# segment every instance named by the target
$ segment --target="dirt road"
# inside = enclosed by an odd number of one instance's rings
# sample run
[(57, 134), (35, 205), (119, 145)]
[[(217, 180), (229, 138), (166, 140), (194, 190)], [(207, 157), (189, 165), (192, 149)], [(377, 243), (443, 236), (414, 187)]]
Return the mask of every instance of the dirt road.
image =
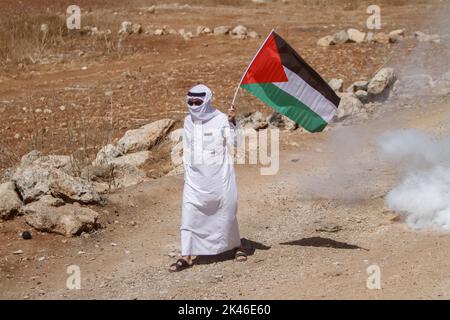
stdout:
[[(397, 179), (395, 170), (379, 161), (372, 139), (395, 123), (399, 128), (417, 128), (430, 131), (445, 128), (444, 121), (450, 114), (448, 104), (432, 106), (433, 112), (423, 117), (423, 109), (394, 110), (368, 123), (333, 130), (354, 137), (361, 128), (367, 133), (360, 135), (344, 163), (340, 162), (340, 152), (331, 141), (331, 133), (312, 135), (291, 133), (281, 152), (280, 172), (274, 176), (261, 176), (257, 167), (238, 166), (239, 206), (239, 219), (242, 237), (251, 255), (246, 263), (237, 263), (227, 254), (217, 257), (202, 257), (193, 268), (177, 274), (168, 273), (167, 267), (179, 254), (179, 223), (182, 177), (167, 177), (138, 185), (108, 196), (110, 204), (104, 208), (103, 223), (105, 228), (88, 237), (70, 238), (36, 233), (32, 241), (20, 240), (16, 233), (27, 226), (20, 220), (2, 226), (2, 233), (9, 235), (9, 240), (0, 253), (6, 260), (2, 267), (1, 298), (58, 299), (63, 298), (180, 299), (241, 299), (302, 299), (325, 298), (424, 299), (429, 298), (446, 299), (450, 297), (450, 260), (448, 254), (450, 235), (439, 231), (418, 231), (410, 229), (385, 208), (383, 197)], [(70, 264), (80, 266), (82, 282), (80, 291), (66, 289), (67, 268)], [(367, 267), (377, 264), (381, 271), (381, 290), (370, 290), (366, 287)], [(23, 250), (23, 255), (14, 255), (15, 250)], [(341, 181), (336, 182), (336, 173)]]
[[(281, 133), (280, 171), (274, 176), (261, 176), (257, 166), (237, 165), (240, 234), (250, 255), (246, 263), (237, 263), (227, 254), (216, 257), (201, 257), (193, 268), (172, 275), (166, 269), (179, 255), (179, 232), (182, 177), (163, 177), (106, 195), (108, 205), (94, 208), (100, 213), (101, 229), (94, 233), (71, 238), (33, 231), (33, 240), (23, 240), (18, 233), (30, 229), (22, 217), (0, 223), (0, 298), (5, 299), (304, 299), (400, 299), (450, 299), (450, 234), (437, 230), (412, 230), (385, 207), (384, 197), (398, 181), (397, 172), (380, 158), (374, 146), (375, 139), (388, 129), (416, 128), (433, 133), (449, 132), (450, 104), (447, 97), (431, 102), (412, 101), (408, 108), (396, 108), (384, 103), (371, 119), (333, 124), (328, 132), (311, 135), (298, 131)], [(202, 36), (186, 41), (179, 35), (156, 36), (141, 34), (127, 37), (118, 51), (115, 37), (109, 54), (103, 40), (87, 36), (65, 37), (62, 47), (44, 48), (42, 63), (2, 63), (0, 77), (0, 173), (35, 147), (48, 154), (69, 154), (88, 163), (105, 143), (127, 130), (161, 118), (182, 119), (185, 113), (183, 98), (187, 88), (198, 81), (207, 83), (215, 91), (214, 104), (225, 110), (243, 70), (263, 39), (234, 40), (227, 36)], [(115, 35), (121, 22), (127, 20), (154, 28), (164, 27), (194, 31), (199, 24), (211, 27), (242, 24), (264, 36), (274, 26), (324, 78), (340, 77), (348, 85), (357, 80), (366, 79), (387, 62), (397, 68), (418, 47), (427, 49), (410, 62), (417, 68), (437, 77), (447, 70), (439, 59), (448, 64), (448, 46), (436, 43), (418, 43), (412, 36), (397, 44), (363, 43), (320, 48), (316, 44), (318, 38), (351, 27), (365, 30), (366, 3), (356, 1), (291, 1), (284, 5), (280, 1), (260, 6), (237, 0), (218, 7), (215, 0), (198, 0), (190, 6), (160, 5), (154, 15), (140, 14), (143, 1), (131, 1), (125, 8), (111, 0), (106, 9), (100, 1), (80, 1), (90, 24), (103, 30), (111, 26)], [(442, 33), (431, 21), (442, 2), (405, 1), (382, 1), (383, 32), (406, 27), (409, 36), (417, 30)], [(69, 290), (66, 285), (68, 266), (79, 266), (81, 273), (81, 290)], [(239, 112), (251, 110), (271, 111), (252, 97), (243, 95), (239, 99)], [(381, 290), (371, 290), (366, 287), (370, 265), (380, 267)], [(55, 1), (40, 0), (28, 9), (37, 16)], [(54, 11), (64, 16), (62, 0)], [(8, 1), (8, 8), (14, 11), (16, 2)]]

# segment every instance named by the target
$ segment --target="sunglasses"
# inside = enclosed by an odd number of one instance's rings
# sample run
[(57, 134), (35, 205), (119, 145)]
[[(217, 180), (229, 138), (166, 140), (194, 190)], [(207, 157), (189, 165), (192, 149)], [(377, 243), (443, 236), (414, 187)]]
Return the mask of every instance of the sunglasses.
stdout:
[(199, 106), (203, 104), (203, 100), (199, 99), (188, 99), (187, 103), (188, 103), (189, 106)]

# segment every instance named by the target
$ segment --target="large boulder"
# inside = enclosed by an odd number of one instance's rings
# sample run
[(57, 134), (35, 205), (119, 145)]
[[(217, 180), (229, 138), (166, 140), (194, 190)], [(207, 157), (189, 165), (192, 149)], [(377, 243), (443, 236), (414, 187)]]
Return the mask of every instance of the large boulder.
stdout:
[(99, 164), (92, 163), (94, 164), (85, 168), (84, 167), (82, 175), (84, 178), (94, 182), (96, 186), (107, 186), (105, 191), (114, 188), (120, 188), (135, 185), (146, 180), (146, 173), (140, 168), (150, 157), (151, 151), (142, 151), (140, 152), (132, 153), (114, 158), (112, 158)]
[(118, 166), (112, 164), (94, 165), (88, 166), (83, 169), (82, 176), (86, 179), (93, 182), (94, 188), (99, 193), (103, 193), (118, 188), (128, 187), (145, 181), (147, 177), (145, 171), (133, 165), (124, 163), (125, 161), (118, 160), (122, 163)]
[(340, 102), (339, 107), (338, 107), (336, 116), (339, 120), (347, 117), (354, 114), (358, 113), (363, 108), (363, 104), (354, 94), (350, 93), (342, 93)]
[(386, 93), (389, 88), (395, 82), (396, 78), (396, 74), (392, 68), (384, 68), (379, 70), (375, 75), (369, 82), (367, 89), (368, 94), (373, 97)]
[(148, 150), (162, 140), (173, 125), (174, 121), (170, 119), (163, 119), (148, 124), (137, 129), (127, 131), (123, 137), (117, 142), (117, 146), (121, 153), (125, 154), (135, 152)]
[(96, 158), (93, 163), (93, 165), (98, 165), (107, 164), (111, 162), (114, 159), (122, 155), (121, 150), (120, 152), (119, 148), (114, 145), (110, 144), (109, 144), (101, 148), (97, 154)]
[(17, 214), (18, 214), (20, 209), (22, 205), (22, 202), (19, 197), (15, 190), (15, 185), (11, 182), (7, 182), (0, 185), (0, 219), (4, 220), (13, 218)]
[(20, 166), (15, 170), (11, 180), (15, 183), (16, 187), (25, 203), (29, 203), (37, 200), (43, 196), (51, 194), (61, 198), (69, 202), (92, 203), (101, 203), (102, 199), (95, 190), (91, 183), (81, 178), (72, 176), (60, 169), (38, 163), (34, 163), (30, 165)]
[(173, 125), (174, 121), (170, 119), (162, 119), (143, 126), (137, 129), (127, 131), (123, 137), (117, 142), (117, 146), (121, 153), (125, 154), (130, 153), (148, 150), (162, 140), (166, 135)]
[(72, 174), (74, 169), (73, 164), (72, 158), (70, 156), (62, 155), (42, 155), (40, 151), (36, 150), (32, 150), (32, 151), (22, 157), (21, 160), (20, 166), (24, 167), (25, 166), (35, 165), (44, 167), (48, 167), (56, 169), (60, 169), (68, 174)]
[(351, 42), (360, 43), (364, 42), (366, 35), (367, 34), (356, 29), (351, 28), (347, 30), (348, 37), (348, 41)]
[(23, 207), (22, 211), (25, 216), (25, 221), (34, 228), (40, 231), (56, 233), (66, 236), (73, 236), (81, 234), (81, 232), (88, 232), (97, 227), (97, 223), (98, 213), (89, 208), (81, 206), (77, 204), (65, 204), (56, 198), (52, 198), (51, 196), (44, 196), (40, 201), (36, 201)]
[(125, 187), (137, 184), (145, 180), (147, 176), (144, 170), (140, 168), (149, 159), (151, 154), (149, 150), (165, 138), (174, 123), (171, 119), (164, 119), (146, 125), (138, 129), (127, 131), (123, 137), (114, 145), (110, 144), (105, 146), (99, 151), (95, 160), (91, 166), (84, 168), (82, 176), (91, 181), (95, 181), (95, 186), (104, 190), (108, 190), (112, 188)]
[(137, 152), (129, 154), (119, 157), (111, 159), (111, 160), (108, 164), (112, 165), (116, 168), (121, 168), (131, 166), (138, 167), (144, 164), (150, 157), (150, 151), (139, 151), (141, 152)]

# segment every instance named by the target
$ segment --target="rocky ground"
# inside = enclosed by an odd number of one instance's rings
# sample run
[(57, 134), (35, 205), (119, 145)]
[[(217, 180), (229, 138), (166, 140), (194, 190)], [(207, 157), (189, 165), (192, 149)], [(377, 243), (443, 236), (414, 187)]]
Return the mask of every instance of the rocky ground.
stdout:
[[(372, 37), (367, 35), (365, 5), (356, 1), (326, 6), (320, 3), (275, 1), (261, 4), (241, 0), (218, 6), (215, 1), (197, 1), (188, 5), (131, 3), (127, 8), (93, 2), (82, 11), (90, 25), (79, 33), (54, 35), (64, 5), (42, 2), (29, 8), (37, 13), (49, 4), (52, 17), (34, 14), (38, 40), (30, 56), (19, 55), (19, 43), (12, 47), (3, 28), (2, 39), (8, 44), (2, 53), (0, 82), (1, 147), (0, 164), (3, 178), (0, 187), (0, 298), (9, 299), (96, 298), (155, 299), (264, 298), (302, 299), (321, 298), (429, 298), (448, 299), (450, 292), (449, 233), (442, 230), (411, 230), (400, 217), (386, 208), (384, 196), (398, 181), (398, 170), (381, 159), (373, 143), (380, 134), (390, 129), (417, 128), (439, 136), (448, 132), (450, 79), (448, 29), (443, 27), (448, 6), (439, 2), (382, 4), (383, 29)], [(342, 99), (336, 119), (323, 133), (309, 134), (244, 93), (237, 102), (240, 126), (257, 130), (281, 129), (280, 171), (275, 176), (261, 176), (258, 165), (237, 165), (241, 236), (250, 256), (246, 263), (237, 263), (227, 253), (216, 257), (198, 257), (195, 267), (178, 274), (167, 273), (167, 266), (179, 256), (179, 226), (182, 179), (179, 157), (181, 120), (185, 115), (183, 100), (186, 89), (200, 80), (213, 87), (215, 104), (225, 111), (244, 68), (267, 32), (274, 27), (330, 84)], [(368, 266), (380, 266), (382, 290), (369, 290), (366, 286)], [(80, 266), (81, 290), (67, 290), (67, 266)], [(199, 10), (206, 14), (193, 21), (192, 17)], [(19, 9), (11, 2), (7, 4), (12, 13)]]

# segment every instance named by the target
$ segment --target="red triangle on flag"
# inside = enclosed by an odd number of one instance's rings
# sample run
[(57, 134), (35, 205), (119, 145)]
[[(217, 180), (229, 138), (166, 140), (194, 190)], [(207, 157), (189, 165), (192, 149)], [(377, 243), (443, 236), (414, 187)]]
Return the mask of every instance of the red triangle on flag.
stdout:
[(282, 82), (287, 82), (288, 79), (284, 71), (283, 67), (274, 36), (271, 34), (259, 51), (255, 57), (244, 77), (241, 84), (263, 83)]

